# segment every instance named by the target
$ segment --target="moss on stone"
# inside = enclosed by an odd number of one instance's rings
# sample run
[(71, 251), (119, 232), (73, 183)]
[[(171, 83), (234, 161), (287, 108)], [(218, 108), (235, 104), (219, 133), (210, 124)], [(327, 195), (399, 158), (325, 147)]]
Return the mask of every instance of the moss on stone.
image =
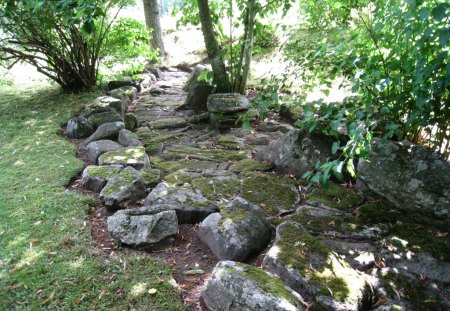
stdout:
[(160, 169), (165, 173), (168, 173), (176, 171), (180, 169), (183, 169), (187, 171), (196, 172), (201, 173), (208, 169), (217, 167), (217, 163), (212, 162), (208, 161), (194, 160), (183, 160), (167, 161), (163, 161), (159, 158), (157, 158), (161, 160), (154, 163), (152, 161), (152, 167)]
[(99, 158), (99, 164), (103, 165), (104, 164), (114, 165), (114, 164), (127, 166), (128, 165), (132, 166), (135, 164), (140, 163), (144, 164), (146, 160), (146, 155), (144, 147), (140, 146), (133, 147), (123, 148), (113, 151), (110, 151), (102, 154)]
[(154, 128), (155, 129), (161, 129), (174, 128), (183, 127), (187, 125), (187, 120), (184, 118), (168, 118), (166, 119), (159, 119), (151, 121), (148, 125), (150, 129)]
[(312, 285), (318, 285), (320, 288), (319, 293), (330, 296), (339, 301), (344, 302), (357, 303), (361, 296), (362, 288), (366, 286), (364, 278), (360, 275), (345, 262), (338, 258), (329, 248), (325, 246), (318, 240), (300, 227), (288, 223), (280, 229), (281, 240), (277, 241), (280, 251), (278, 258), (283, 264), (291, 268), (298, 270), (303, 277)]
[(368, 201), (358, 208), (357, 213), (357, 221), (362, 224), (367, 224), (390, 223), (395, 223), (401, 219), (401, 213), (395, 210), (390, 209), (388, 206), (379, 201)]
[(406, 248), (415, 251), (419, 251), (419, 250), (428, 252), (435, 257), (440, 260), (448, 262), (450, 261), (450, 237), (435, 229), (427, 227), (422, 225), (409, 223), (397, 223), (392, 229), (391, 234), (400, 238), (408, 242)]
[(250, 159), (244, 159), (242, 160), (237, 162), (230, 166), (229, 170), (235, 172), (259, 171), (268, 171), (272, 169), (273, 167), (274, 166), (270, 163), (264, 163), (256, 160)]
[(99, 166), (91, 165), (86, 168), (88, 175), (94, 177), (98, 177), (101, 179), (106, 180), (110, 179), (116, 175), (120, 172), (122, 168), (121, 167), (107, 166)]
[(192, 187), (201, 191), (204, 196), (211, 200), (214, 200), (222, 198), (230, 198), (234, 196), (240, 189), (241, 180), (230, 178), (221, 179), (213, 178), (199, 178), (192, 181)]
[(297, 190), (295, 182), (293, 180), (274, 174), (268, 174), (257, 172), (246, 172), (241, 174), (243, 178), (241, 186), (241, 194), (243, 198), (252, 203), (259, 205), (266, 216), (273, 216), (279, 214), (280, 211), (292, 210), (299, 199), (299, 194)]
[(166, 149), (165, 154), (169, 156), (174, 159), (184, 159), (188, 158), (201, 160), (214, 161), (226, 162), (227, 161), (238, 161), (249, 157), (248, 151), (240, 151), (217, 149), (204, 149), (177, 145), (169, 149)]
[(195, 173), (184, 171), (186, 170), (179, 170), (177, 171), (172, 173), (164, 177), (164, 181), (170, 186), (174, 187), (175, 186), (181, 186), (187, 183), (187, 184), (191, 184), (193, 180), (194, 179), (199, 177), (200, 175)]
[(238, 150), (240, 149), (240, 145), (238, 140), (236, 137), (229, 135), (222, 135), (218, 137), (217, 143), (218, 145), (226, 149)]
[(107, 196), (117, 192), (121, 190), (121, 188), (134, 182), (140, 176), (138, 176), (132, 171), (124, 169), (118, 174), (116, 179), (115, 179), (111, 182), (108, 183), (102, 191), (104, 196)]
[(107, 112), (96, 113), (91, 115), (88, 119), (93, 125), (97, 127), (100, 125), (107, 123), (118, 121), (122, 121), (121, 117), (117, 112), (113, 111), (105, 111)]
[(162, 144), (174, 143), (179, 140), (178, 136), (175, 134), (163, 134), (157, 131), (153, 131), (146, 127), (140, 127), (136, 132), (137, 136), (141, 141), (145, 148), (148, 154), (155, 154), (158, 149), (157, 145)]
[(161, 176), (161, 171), (157, 169), (149, 169), (151, 170), (147, 170), (141, 173), (141, 176), (143, 180), (147, 187), (153, 188), (154, 187), (159, 183)]
[(286, 220), (290, 220), (300, 224), (304, 227), (309, 231), (313, 232), (322, 233), (329, 231), (333, 231), (338, 232), (344, 235), (349, 235), (353, 232), (363, 230), (363, 228), (355, 218), (351, 216), (349, 217), (333, 217), (329, 216), (325, 217), (316, 217), (308, 215), (301, 213), (296, 213), (284, 219), (279, 220), (279, 222)]
[(330, 207), (346, 211), (349, 211), (356, 208), (358, 204), (361, 200), (357, 194), (351, 190), (337, 185), (333, 183), (329, 183), (327, 188), (321, 187), (316, 189), (308, 196), (307, 200), (310, 202), (317, 202), (329, 207)]
[(277, 297), (281, 297), (291, 303), (295, 305), (299, 305), (299, 301), (286, 287), (282, 280), (278, 278), (272, 276), (265, 271), (261, 269), (248, 265), (240, 263), (236, 264), (243, 269), (242, 274), (243, 276), (252, 280), (264, 291), (268, 293), (272, 294)]

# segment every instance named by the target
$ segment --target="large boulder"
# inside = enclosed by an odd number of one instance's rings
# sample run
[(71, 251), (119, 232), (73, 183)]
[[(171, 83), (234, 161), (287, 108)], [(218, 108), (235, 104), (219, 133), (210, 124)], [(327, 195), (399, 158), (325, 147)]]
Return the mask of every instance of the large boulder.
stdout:
[(156, 208), (152, 209), (148, 208), (144, 209), (128, 209), (119, 211), (107, 219), (107, 228), (112, 237), (127, 245), (138, 248), (143, 248), (147, 250), (158, 250), (163, 248), (172, 246), (175, 237), (178, 233), (178, 225), (176, 213), (172, 210), (163, 210)]
[(257, 160), (270, 162), (274, 164), (279, 172), (285, 174), (292, 174), (299, 178), (303, 176), (305, 172), (313, 170), (318, 160), (322, 163), (331, 155), (331, 147), (333, 142), (333, 138), (319, 133), (309, 133), (304, 130), (294, 130), (287, 133), (282, 139), (274, 141), (269, 145), (259, 150), (256, 155)]
[(79, 116), (81, 117), (76, 117), (69, 120), (67, 124), (67, 134), (69, 138), (74, 138), (76, 139), (85, 138), (89, 136), (94, 132), (95, 128), (93, 124), (87, 119), (86, 118)]
[(203, 72), (207, 70), (207, 68), (205, 65), (199, 64), (195, 66), (188, 79), (182, 89), (183, 89), (183, 91), (189, 92), (194, 86), (204, 83), (204, 81), (199, 81), (198, 78)]
[(360, 160), (358, 168), (358, 178), (357, 185), (363, 190), (371, 192), (387, 201), (399, 210), (405, 211), (418, 222), (425, 223), (446, 229), (450, 228), (450, 164), (444, 161), (432, 152), (424, 148), (406, 141), (402, 142), (383, 142), (375, 139), (371, 151), (368, 155), (367, 161)]
[(92, 163), (95, 164), (97, 163), (98, 157), (102, 154), (106, 152), (113, 151), (123, 148), (123, 146), (118, 143), (111, 140), (100, 140), (89, 143), (86, 148), (88, 160)]
[(122, 122), (118, 121), (116, 122), (112, 122), (103, 124), (98, 127), (94, 133), (87, 138), (83, 144), (86, 146), (91, 142), (106, 139), (117, 139), (119, 133), (121, 129), (125, 128), (125, 124)]
[(220, 208), (222, 213), (215, 213), (208, 216), (200, 225), (198, 233), (200, 240), (207, 244), (215, 256), (220, 260), (244, 261), (250, 255), (258, 252), (265, 248), (269, 242), (271, 237), (271, 227), (257, 206), (250, 204), (242, 198), (237, 198), (227, 205)]
[(108, 209), (113, 210), (122, 209), (135, 202), (144, 198), (147, 193), (145, 183), (138, 171), (131, 167), (127, 167), (110, 180), (102, 190), (99, 197), (102, 202)]
[(221, 261), (216, 265), (206, 286), (201, 295), (208, 310), (215, 311), (223, 310), (232, 311), (300, 311), (304, 310), (301, 297), (283, 284), (281, 280), (263, 270), (245, 264), (228, 261)]
[(91, 165), (86, 167), (82, 174), (81, 185), (86, 189), (98, 193), (102, 190), (106, 183), (116, 176), (121, 171), (121, 167), (103, 166), (99, 166)]
[(335, 253), (307, 232), (299, 223), (287, 221), (278, 226), (276, 230), (276, 241), (264, 258), (263, 267), (282, 278), (291, 288), (307, 299), (314, 300), (318, 310), (366, 310), (371, 301), (371, 293), (370, 286), (364, 276), (352, 267)]
[(144, 206), (153, 206), (157, 205), (166, 206), (167, 209), (171, 209), (176, 211), (179, 223), (182, 224), (192, 224), (201, 222), (209, 215), (220, 210), (210, 201), (202, 195), (201, 191), (192, 189), (179, 187), (175, 188), (170, 187), (167, 183), (159, 183), (149, 194), (144, 201)]
[(145, 148), (141, 146), (137, 146), (133, 147), (129, 147), (103, 153), (98, 159), (99, 165), (105, 165), (126, 166), (130, 166), (138, 170), (150, 168), (149, 158), (145, 151)]

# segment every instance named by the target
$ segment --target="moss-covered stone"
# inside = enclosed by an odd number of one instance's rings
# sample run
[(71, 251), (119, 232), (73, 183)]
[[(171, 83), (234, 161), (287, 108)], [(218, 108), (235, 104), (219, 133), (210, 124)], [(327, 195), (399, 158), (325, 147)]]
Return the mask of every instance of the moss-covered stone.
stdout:
[(391, 224), (395, 223), (402, 218), (402, 214), (399, 211), (391, 209), (386, 205), (379, 201), (368, 201), (359, 207), (356, 213), (357, 215), (357, 221), (362, 224), (375, 224), (382, 223)]
[(136, 88), (132, 86), (124, 86), (110, 91), (110, 95), (115, 98), (122, 99), (122, 98), (126, 98), (130, 100), (132, 100), (136, 97), (138, 92)]
[(264, 163), (256, 160), (250, 159), (245, 159), (235, 163), (230, 166), (229, 170), (233, 172), (237, 172), (258, 171), (268, 171), (272, 169), (273, 165), (270, 163)]
[(203, 195), (209, 199), (213, 201), (217, 199), (224, 198), (228, 199), (234, 196), (239, 192), (240, 188), (240, 180), (233, 178), (217, 178), (200, 178), (192, 180), (192, 188), (201, 190)]
[(183, 169), (187, 171), (195, 172), (199, 173), (203, 172), (208, 169), (213, 169), (217, 167), (217, 163), (211, 162), (212, 161), (190, 160), (166, 161), (159, 158), (159, 161), (154, 161), (156, 162), (151, 161), (152, 167), (160, 169), (165, 173), (168, 173), (176, 171), (180, 169)]
[(256, 282), (260, 288), (264, 291), (283, 298), (290, 302), (294, 304), (298, 303), (298, 298), (294, 296), (292, 292), (288, 290), (282, 280), (270, 275), (265, 271), (261, 269), (248, 265), (241, 263), (237, 263), (243, 270), (242, 275)]
[(203, 149), (199, 148), (177, 145), (170, 148), (166, 149), (164, 155), (165, 155), (173, 159), (184, 159), (188, 158), (201, 160), (214, 161), (226, 162), (227, 161), (236, 161), (251, 157), (247, 151), (222, 150), (220, 149)]
[(118, 174), (121, 170), (121, 168), (120, 167), (108, 166), (99, 166), (91, 165), (85, 168), (90, 177), (98, 177), (102, 179), (107, 180), (113, 177)]
[(114, 179), (114, 182), (109, 182), (102, 191), (102, 195), (104, 196), (108, 196), (121, 190), (121, 188), (131, 184), (137, 179), (140, 177), (134, 172), (130, 170), (123, 170), (116, 176), (118, 177)]
[(118, 121), (122, 121), (122, 119), (120, 115), (115, 111), (105, 111), (107, 112), (102, 112), (93, 114), (87, 119), (96, 127), (97, 127), (102, 124)]
[(333, 183), (329, 183), (327, 188), (322, 187), (315, 189), (307, 198), (308, 203), (319, 203), (324, 205), (330, 207), (346, 211), (350, 211), (356, 208), (361, 199), (355, 192)]
[(279, 248), (278, 260), (286, 266), (296, 270), (304, 277), (309, 285), (314, 285), (319, 287), (318, 293), (324, 295), (332, 297), (338, 301), (357, 305), (362, 298), (362, 291), (366, 286), (366, 282), (364, 278), (346, 262), (341, 259), (333, 252), (301, 227), (289, 222), (282, 225), (278, 231), (279, 238), (276, 244)]
[(149, 160), (144, 148), (145, 147), (140, 146), (132, 147), (124, 148), (104, 153), (98, 158), (99, 165), (115, 165), (130, 166), (134, 167), (138, 169), (144, 168), (149, 166)]
[(177, 171), (172, 173), (164, 177), (164, 181), (171, 187), (182, 186), (186, 184), (191, 184), (194, 179), (201, 177), (201, 175), (197, 173), (189, 172), (185, 170), (179, 170)]
[(267, 216), (274, 216), (279, 214), (280, 212), (293, 210), (300, 199), (298, 190), (294, 180), (283, 177), (276, 174), (253, 172), (246, 172), (241, 174), (243, 178), (241, 186), (241, 194), (243, 198), (252, 203), (259, 205), (263, 211)]
[(217, 140), (217, 145), (218, 145), (226, 149), (237, 150), (242, 149), (242, 142), (239, 141), (239, 139), (233, 136), (229, 135), (221, 135)]
[(158, 150), (158, 144), (166, 144), (173, 143), (179, 141), (179, 136), (175, 134), (163, 134), (157, 131), (153, 131), (146, 127), (140, 127), (136, 132), (137, 135), (142, 142), (145, 148), (146, 152), (150, 155), (155, 154)]
[(392, 236), (395, 236), (407, 242), (406, 249), (416, 252), (419, 251), (424, 251), (428, 252), (440, 260), (448, 262), (450, 261), (450, 238), (447, 232), (441, 232), (435, 229), (418, 224), (408, 223), (398, 223), (392, 228), (391, 232)]
[(141, 173), (141, 176), (143, 180), (147, 187), (152, 188), (153, 188), (160, 182), (161, 176), (161, 171), (157, 169), (150, 169)]
[(187, 125), (187, 120), (184, 118), (169, 118), (165, 119), (160, 119), (149, 122), (148, 126), (149, 126), (150, 129), (161, 129), (176, 128), (183, 127)]
[(125, 127), (126, 129), (131, 131), (138, 127), (138, 120), (136, 116), (132, 113), (127, 113), (124, 118)]

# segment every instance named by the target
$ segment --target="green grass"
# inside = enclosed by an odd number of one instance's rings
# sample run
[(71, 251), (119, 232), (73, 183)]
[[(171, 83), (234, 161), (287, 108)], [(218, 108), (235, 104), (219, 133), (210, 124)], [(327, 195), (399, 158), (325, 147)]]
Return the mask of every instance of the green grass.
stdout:
[[(83, 169), (84, 163), (75, 157), (75, 146), (60, 136), (62, 124), (98, 94), (94, 92), (77, 95), (60, 94), (56, 88), (15, 90), (8, 88), (0, 88), (0, 287), (0, 310), (39, 310), (43, 309), (84, 310), (106, 309), (111, 310), (184, 310), (178, 293), (170, 283), (171, 271), (164, 264), (147, 258), (122, 254), (106, 257), (97, 255), (91, 239), (86, 213), (93, 201), (92, 197), (71, 192), (65, 189), (71, 178)], [(147, 292), (153, 288), (157, 290), (154, 294)]]

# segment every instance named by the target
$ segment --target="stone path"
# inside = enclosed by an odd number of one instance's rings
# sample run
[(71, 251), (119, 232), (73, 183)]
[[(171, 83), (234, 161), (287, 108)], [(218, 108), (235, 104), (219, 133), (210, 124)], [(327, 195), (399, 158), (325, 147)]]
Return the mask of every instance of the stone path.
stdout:
[[(128, 109), (136, 116), (139, 127), (130, 132), (118, 125), (116, 135), (121, 145), (109, 143), (103, 152), (91, 146), (91, 161), (98, 159), (99, 166), (89, 166), (83, 174), (82, 185), (101, 194), (100, 198), (108, 209), (93, 217), (94, 224), (98, 221), (116, 239), (129, 246), (154, 251), (150, 256), (159, 256), (169, 262), (177, 260), (175, 275), (187, 304), (191, 310), (203, 309), (198, 299), (213, 265), (220, 260), (202, 294), (207, 308), (220, 311), (227, 306), (232, 310), (301, 310), (308, 307), (331, 310), (390, 310), (397, 307), (406, 310), (444, 310), (448, 305), (450, 290), (449, 241), (445, 234), (437, 230), (403, 222), (403, 215), (390, 210), (380, 202), (365, 198), (352, 190), (333, 184), (327, 189), (307, 190), (297, 179), (275, 173), (271, 164), (254, 161), (255, 154), (294, 128), (276, 118), (267, 122), (255, 123), (250, 132), (237, 128), (219, 132), (207, 122), (207, 114), (181, 109), (187, 95), (181, 89), (188, 77), (187, 73), (166, 71), (158, 81), (143, 89)], [(246, 300), (250, 292), (237, 292), (233, 284), (246, 284), (258, 294), (262, 307)], [(263, 270), (228, 260), (252, 263)], [(182, 266), (184, 251), (187, 264)], [(103, 247), (110, 239), (103, 237)]]

